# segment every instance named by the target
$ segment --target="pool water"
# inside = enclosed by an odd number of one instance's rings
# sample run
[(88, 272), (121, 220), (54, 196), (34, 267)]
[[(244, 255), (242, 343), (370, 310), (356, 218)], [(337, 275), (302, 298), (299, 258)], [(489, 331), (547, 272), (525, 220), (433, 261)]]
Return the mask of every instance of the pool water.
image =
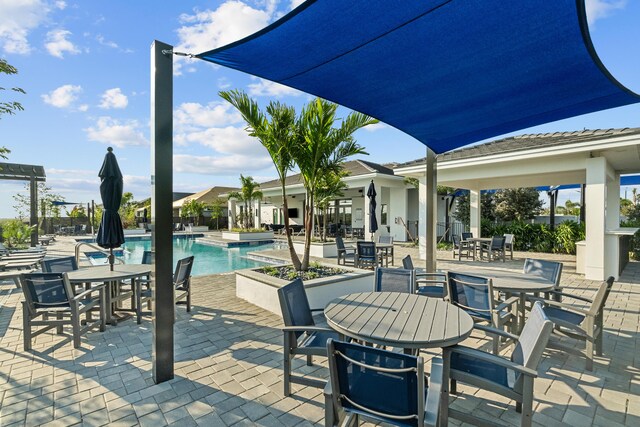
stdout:
[[(194, 255), (193, 276), (198, 276), (230, 272), (236, 270), (268, 265), (268, 263), (253, 260), (246, 258), (247, 253), (274, 248), (273, 244), (254, 245), (228, 248), (199, 243), (192, 238), (184, 237), (174, 237), (173, 256), (174, 267), (179, 259)], [(127, 241), (123, 246), (123, 254), (117, 258), (123, 259), (126, 264), (140, 264), (145, 250), (151, 250), (151, 240), (145, 240), (135, 240)], [(92, 260), (92, 262), (101, 264), (105, 262), (106, 258)]]

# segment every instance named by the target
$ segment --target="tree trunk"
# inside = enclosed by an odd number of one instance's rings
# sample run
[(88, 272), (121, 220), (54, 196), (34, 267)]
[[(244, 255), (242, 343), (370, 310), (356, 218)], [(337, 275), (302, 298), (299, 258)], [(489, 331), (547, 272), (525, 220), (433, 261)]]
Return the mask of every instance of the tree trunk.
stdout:
[(293, 266), (296, 271), (301, 271), (301, 263), (299, 258), (294, 248), (290, 229), (289, 225), (288, 202), (286, 196), (285, 186), (283, 182), (282, 184), (283, 208), (284, 224), (288, 247), (290, 256)]
[(302, 272), (308, 270), (309, 264), (310, 250), (311, 238), (313, 222), (313, 194), (312, 190), (307, 192), (308, 200), (304, 202), (306, 206), (305, 215), (305, 240), (304, 253), (301, 268)]

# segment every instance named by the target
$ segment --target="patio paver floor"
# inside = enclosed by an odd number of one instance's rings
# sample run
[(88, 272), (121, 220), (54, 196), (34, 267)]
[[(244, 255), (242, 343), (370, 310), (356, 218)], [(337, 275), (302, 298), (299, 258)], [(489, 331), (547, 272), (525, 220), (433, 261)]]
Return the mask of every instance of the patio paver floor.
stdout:
[[(294, 396), (284, 399), (282, 392), (282, 347), (281, 318), (235, 297), (234, 274), (193, 278), (194, 306), (191, 315), (178, 306), (175, 330), (175, 379), (159, 385), (153, 384), (151, 355), (152, 325), (148, 316), (140, 326), (130, 319), (102, 333), (92, 332), (83, 337), (81, 349), (73, 349), (68, 332), (61, 336), (48, 332), (36, 338), (32, 352), (22, 351), (21, 292), (8, 283), (0, 284), (0, 425), (7, 427), (15, 425), (117, 425), (151, 425), (158, 427), (165, 425), (225, 425), (298, 426), (322, 424), (324, 416), (322, 390), (294, 385)], [(605, 317), (604, 357), (596, 357), (594, 372), (584, 371), (584, 359), (548, 351), (541, 365), (541, 376), (535, 383), (535, 424), (549, 427), (557, 425), (595, 426), (640, 425), (640, 343), (638, 336), (640, 297), (640, 263), (631, 263), (612, 291)], [(480, 411), (506, 425), (519, 425), (519, 417), (507, 400), (495, 399), (488, 405), (481, 398), (486, 392), (460, 386), (460, 396), (453, 405), (472, 411)], [(455, 263), (445, 260), (439, 263), (440, 268), (475, 270), (479, 272), (484, 268), (521, 268), (522, 259), (505, 263)], [(597, 284), (580, 278), (568, 269), (563, 274), (562, 282), (570, 292), (589, 295)], [(301, 358), (295, 365), (297, 371), (327, 377), (326, 365), (321, 358), (314, 367), (307, 367)], [(475, 334), (465, 344), (489, 347), (489, 341), (480, 334)], [(397, 250), (396, 261), (406, 252), (416, 251), (411, 248)]]

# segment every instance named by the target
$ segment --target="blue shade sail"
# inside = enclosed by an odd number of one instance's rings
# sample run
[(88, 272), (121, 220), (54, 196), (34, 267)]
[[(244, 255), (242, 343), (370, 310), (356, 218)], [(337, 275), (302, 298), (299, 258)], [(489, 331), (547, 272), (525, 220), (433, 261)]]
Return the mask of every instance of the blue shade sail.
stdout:
[(438, 154), (484, 139), (552, 121), (638, 102), (640, 98), (613, 79), (596, 56), (587, 29), (584, 0), (555, 0), (551, 1), (505, 0), (383, 0), (371, 1), (309, 0), (283, 18), (255, 34), (232, 44), (196, 55), (201, 59), (255, 75), (316, 95), (377, 118), (416, 138)]

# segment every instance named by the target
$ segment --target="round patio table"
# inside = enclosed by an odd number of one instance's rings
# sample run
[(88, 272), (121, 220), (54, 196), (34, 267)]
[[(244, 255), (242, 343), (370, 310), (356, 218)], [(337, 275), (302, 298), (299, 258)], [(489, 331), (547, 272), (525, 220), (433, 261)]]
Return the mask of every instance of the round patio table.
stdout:
[(107, 286), (106, 298), (107, 306), (111, 308), (107, 312), (107, 322), (115, 326), (116, 322), (113, 304), (119, 300), (123, 299), (121, 295), (113, 297), (117, 287), (113, 286), (122, 280), (132, 280), (132, 292), (137, 284), (137, 278), (148, 276), (151, 272), (151, 265), (145, 264), (116, 264), (112, 272), (109, 265), (104, 265), (81, 268), (67, 273), (70, 284), (74, 284), (96, 282), (104, 282)]
[(350, 294), (336, 299), (329, 303), (324, 311), (329, 326), (338, 332), (352, 338), (374, 344), (402, 348), (409, 353), (419, 349), (448, 347), (457, 344), (469, 336), (473, 328), (473, 320), (468, 314), (459, 308), (442, 300), (408, 293), (388, 292), (366, 292)]

